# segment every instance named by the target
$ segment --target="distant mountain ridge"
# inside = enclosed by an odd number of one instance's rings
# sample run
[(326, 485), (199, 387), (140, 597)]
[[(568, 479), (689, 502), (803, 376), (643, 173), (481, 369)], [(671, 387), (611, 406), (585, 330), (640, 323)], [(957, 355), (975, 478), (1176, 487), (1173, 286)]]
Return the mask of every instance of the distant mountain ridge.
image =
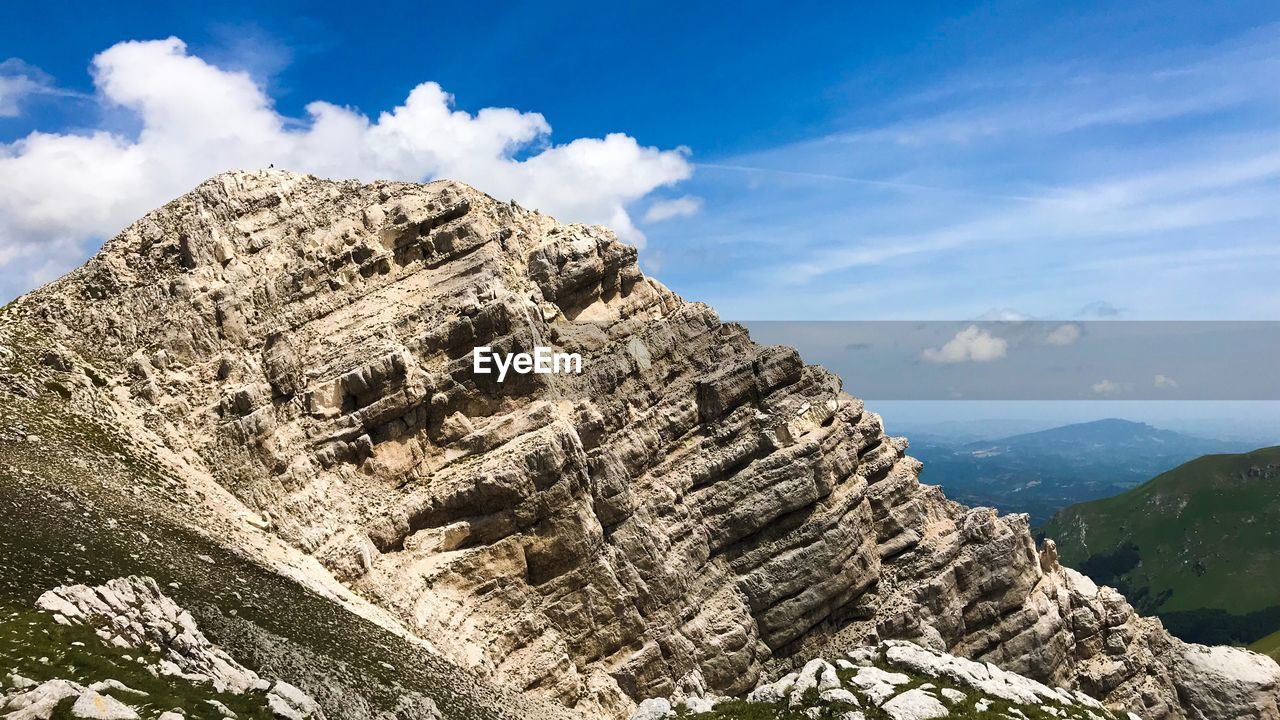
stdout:
[(1084, 443), (1110, 450), (1120, 447), (1127, 447), (1160, 450), (1180, 453), (1187, 452), (1189, 448), (1235, 446), (1244, 446), (1240, 442), (1199, 437), (1155, 427), (1149, 424), (1116, 418), (1108, 418), (1089, 422), (1071, 424), (1039, 431), (1020, 434), (989, 442), (980, 441), (968, 443), (963, 447), (977, 449), (995, 447), (1055, 451), (1074, 454), (1080, 452)]
[[(1192, 642), (1253, 643), (1280, 630), (1280, 518), (1280, 446), (1245, 453), (1208, 455), (1188, 462), (1118, 496), (1072, 506), (1058, 513), (1042, 530), (1056, 541), (1063, 562), (1079, 568), (1097, 582), (1120, 588), (1140, 610), (1159, 615), (1173, 632)], [(1273, 639), (1264, 649), (1280, 654)]]
[(967, 504), (994, 506), (1005, 512), (1028, 512), (1035, 525), (1047, 521), (1055, 512), (1070, 505), (1120, 493), (1182, 463), (1205, 454), (1249, 451), (1252, 447), (1241, 442), (1198, 437), (1116, 417), (1015, 435), (997, 440), (951, 445), (933, 438), (912, 444), (912, 454), (925, 462), (925, 480), (940, 484), (949, 495)]

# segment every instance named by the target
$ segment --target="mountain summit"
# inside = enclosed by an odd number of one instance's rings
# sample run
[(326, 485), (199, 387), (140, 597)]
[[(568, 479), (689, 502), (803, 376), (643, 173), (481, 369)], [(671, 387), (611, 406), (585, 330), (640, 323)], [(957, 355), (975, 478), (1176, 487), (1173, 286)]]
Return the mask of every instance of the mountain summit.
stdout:
[[(0, 313), (0, 415), (8, 441), (0, 445), (0, 498), (18, 522), (5, 524), (5, 565), (32, 569), (5, 579), (6, 602), (21, 605), (83, 573), (95, 579), (146, 574), (197, 615), (202, 631), (248, 668), (308, 692), (331, 718), (383, 717), (408, 697), (429, 696), (445, 717), (626, 717), (640, 701), (694, 688), (735, 697), (823, 651), (904, 639), (1092, 696), (1145, 718), (1277, 718), (1280, 667), (1248, 651), (1186, 645), (1134, 612), (1122, 596), (1058, 565), (1052, 543), (1037, 549), (1025, 516), (962, 507), (918, 480), (920, 464), (834, 376), (785, 347), (762, 347), (703, 305), (686, 302), (638, 270), (635, 251), (601, 228), (565, 224), (450, 181), (426, 184), (334, 182), (278, 170), (221, 174), (133, 224), (81, 269), (14, 302)], [(509, 356), (543, 346), (582, 356), (582, 373), (479, 375), (471, 362), (478, 346)]]

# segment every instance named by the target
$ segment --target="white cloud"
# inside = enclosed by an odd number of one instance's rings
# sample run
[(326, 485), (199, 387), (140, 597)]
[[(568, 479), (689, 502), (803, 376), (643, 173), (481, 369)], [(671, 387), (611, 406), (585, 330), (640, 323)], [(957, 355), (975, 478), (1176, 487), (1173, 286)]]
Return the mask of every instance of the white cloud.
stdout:
[(1099, 318), (1114, 318), (1121, 315), (1121, 310), (1114, 305), (1108, 302), (1099, 300), (1085, 304), (1076, 314), (1077, 317)]
[(1045, 339), (1046, 343), (1057, 346), (1067, 346), (1076, 342), (1083, 334), (1082, 328), (1077, 323), (1065, 323), (1057, 327), (1049, 333)]
[(1122, 385), (1107, 379), (1104, 379), (1094, 384), (1091, 387), (1092, 392), (1097, 395), (1110, 396), (1117, 394), (1121, 391)]
[(966, 362), (988, 362), (1006, 356), (1008, 343), (1003, 339), (992, 335), (975, 325), (971, 325), (958, 333), (940, 348), (926, 348), (920, 356), (927, 362), (944, 364)]
[(15, 57), (0, 62), (0, 117), (15, 117), (20, 115), (26, 101), (33, 96), (43, 94), (70, 94), (55, 87), (48, 75), (37, 68), (27, 64)]
[(1161, 374), (1155, 374), (1153, 383), (1155, 388), (1162, 389), (1170, 389), (1178, 387), (1178, 383), (1171, 377)]
[(1001, 308), (991, 308), (974, 319), (981, 321), (1008, 322), (1021, 322), (1035, 320), (1033, 316), (1013, 308), (1003, 307)]
[(34, 133), (0, 148), (0, 267), (19, 261), (27, 283), (37, 280), (35, 265), (63, 270), (79, 260), (86, 242), (113, 234), (146, 212), (223, 170), (275, 166), (330, 177), (417, 180), (445, 177), (465, 181), (501, 199), (510, 198), (568, 221), (609, 224), (621, 238), (640, 246), (645, 240), (625, 208), (654, 190), (680, 182), (692, 175), (686, 149), (666, 150), (642, 146), (624, 133), (551, 144), (549, 124), (541, 114), (506, 108), (485, 108), (473, 114), (453, 109), (453, 97), (432, 81), (416, 86), (401, 105), (371, 118), (352, 109), (318, 100), (307, 105), (305, 121), (281, 116), (264, 90), (248, 73), (223, 70), (189, 53), (181, 39), (120, 43), (95, 56), (91, 70), (102, 103), (125, 108), (137, 116), (141, 129), (134, 138), (99, 129), (80, 134)]
[(22, 75), (0, 75), (0, 117), (14, 117), (20, 114), (21, 104), (37, 87), (31, 79)]
[(668, 200), (661, 200), (653, 203), (647, 210), (644, 216), (644, 222), (653, 223), (675, 218), (692, 216), (700, 212), (703, 206), (703, 199), (689, 194), (681, 197)]

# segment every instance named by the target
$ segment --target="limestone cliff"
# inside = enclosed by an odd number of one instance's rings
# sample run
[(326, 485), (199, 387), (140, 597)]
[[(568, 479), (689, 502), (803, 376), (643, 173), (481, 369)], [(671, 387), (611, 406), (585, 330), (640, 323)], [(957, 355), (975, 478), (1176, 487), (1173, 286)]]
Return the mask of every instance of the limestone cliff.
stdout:
[[(762, 347), (703, 305), (686, 302), (638, 270), (635, 251), (601, 228), (563, 224), (453, 182), (359, 184), (267, 171), (220, 175), (127, 228), (83, 268), (5, 308), (4, 346), (20, 331), (45, 359), (41, 377), (63, 389), (68, 412), (92, 415), (157, 458), (179, 482), (210, 477), (227, 492), (222, 515), (315, 558), (364, 600), (448, 657), (497, 681), (597, 716), (624, 717), (644, 698), (666, 696), (693, 682), (724, 696), (749, 692), (772, 668), (837, 647), (900, 637), (1084, 693), (1147, 718), (1279, 718), (1280, 668), (1244, 651), (1217, 649), (1213, 688), (1189, 668), (1208, 651), (1173, 640), (1155, 621), (1138, 617), (1120, 595), (1059, 566), (1051, 548), (1037, 549), (1024, 518), (959, 506), (917, 480), (919, 463), (835, 377), (784, 347)], [(504, 383), (472, 373), (472, 349), (483, 344), (506, 353), (545, 345), (584, 356), (582, 375), (510, 375)]]

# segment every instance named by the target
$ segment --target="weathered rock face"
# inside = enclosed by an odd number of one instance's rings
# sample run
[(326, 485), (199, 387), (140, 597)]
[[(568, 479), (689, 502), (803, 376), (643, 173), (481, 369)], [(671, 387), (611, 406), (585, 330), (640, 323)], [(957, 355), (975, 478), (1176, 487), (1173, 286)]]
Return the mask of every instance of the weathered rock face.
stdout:
[[(1108, 589), (1099, 590), (1036, 547), (1024, 517), (963, 508), (917, 480), (919, 464), (833, 376), (782, 347), (762, 347), (703, 305), (687, 303), (638, 271), (635, 252), (600, 228), (565, 225), (460, 185), (333, 182), (278, 171), (221, 175), (128, 228), (83, 268), (18, 302), (15, 311), (47, 340), (76, 406), (184, 459), (189, 472), (210, 473), (254, 514), (253, 523), (317, 557), (335, 574), (447, 654), (494, 677), (596, 715), (624, 716), (643, 698), (669, 695), (694, 679), (716, 694), (746, 694), (770, 664), (883, 638), (907, 638), (1056, 685), (1074, 687), (1148, 718), (1275, 717), (1280, 672), (1271, 661), (1238, 650), (1216, 667), (1230, 691), (1209, 691), (1179, 665), (1186, 648)], [(503, 354), (545, 345), (584, 356), (582, 375), (475, 375), (471, 350), (484, 344)]]

